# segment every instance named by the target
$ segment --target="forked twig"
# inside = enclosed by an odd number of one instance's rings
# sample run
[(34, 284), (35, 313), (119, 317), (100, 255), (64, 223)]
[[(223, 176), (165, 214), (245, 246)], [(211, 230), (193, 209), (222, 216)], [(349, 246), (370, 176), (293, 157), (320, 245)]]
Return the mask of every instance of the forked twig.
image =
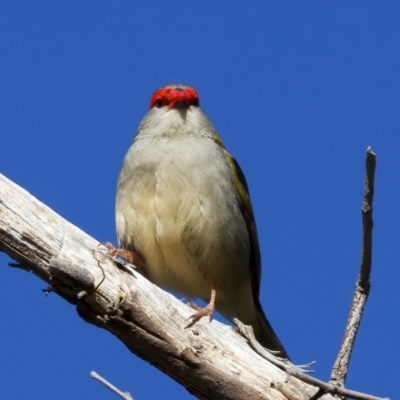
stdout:
[(390, 400), (387, 398), (383, 398), (347, 389), (343, 387), (339, 387), (331, 383), (327, 383), (313, 377), (307, 375), (307, 369), (312, 363), (300, 366), (294, 365), (287, 361), (273, 355), (267, 350), (262, 347), (256, 340), (252, 327), (245, 325), (235, 318), (234, 322), (237, 327), (240, 334), (247, 339), (252, 348), (262, 357), (266, 359), (286, 372), (290, 375), (299, 379), (304, 382), (316, 386), (322, 390), (318, 390), (318, 397), (312, 397), (315, 399), (326, 393), (335, 394), (349, 398), (360, 400)]

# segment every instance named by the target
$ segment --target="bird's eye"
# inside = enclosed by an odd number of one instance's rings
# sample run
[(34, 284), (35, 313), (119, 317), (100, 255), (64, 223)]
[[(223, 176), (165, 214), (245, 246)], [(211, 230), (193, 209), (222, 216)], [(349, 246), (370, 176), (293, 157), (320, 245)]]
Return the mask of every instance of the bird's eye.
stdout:
[(159, 108), (163, 106), (164, 104), (163, 100), (161, 98), (157, 98), (154, 103), (155, 107)]
[(192, 101), (192, 105), (196, 107), (200, 106), (199, 105), (199, 100), (196, 96)]

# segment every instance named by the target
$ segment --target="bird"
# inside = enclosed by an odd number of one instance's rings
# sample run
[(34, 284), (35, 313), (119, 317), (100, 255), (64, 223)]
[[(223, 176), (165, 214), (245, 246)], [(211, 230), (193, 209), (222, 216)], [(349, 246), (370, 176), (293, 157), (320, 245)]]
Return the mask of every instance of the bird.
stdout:
[(206, 316), (212, 317), (215, 309), (229, 320), (237, 318), (242, 322), (253, 327), (255, 336), (261, 345), (285, 358), (289, 357), (265, 315), (259, 299), (261, 274), (261, 259), (255, 220), (246, 179), (237, 161), (225, 148), (211, 121), (201, 109), (198, 92), (186, 84), (169, 84), (156, 90), (150, 100), (150, 108), (141, 121), (136, 134), (124, 158), (117, 183), (115, 214), (119, 253), (139, 265), (145, 276), (155, 284), (192, 299), (201, 299), (207, 304), (203, 309), (190, 302), (195, 311), (190, 320), (194, 323)]

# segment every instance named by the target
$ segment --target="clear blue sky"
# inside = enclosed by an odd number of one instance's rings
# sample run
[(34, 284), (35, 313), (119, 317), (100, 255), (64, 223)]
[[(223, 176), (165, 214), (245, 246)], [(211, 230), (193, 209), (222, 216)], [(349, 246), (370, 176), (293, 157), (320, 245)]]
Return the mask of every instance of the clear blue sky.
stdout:
[[(249, 185), (258, 226), (263, 265), (261, 301), (270, 320), (293, 360), (298, 363), (316, 360), (316, 377), (327, 380), (342, 337), (360, 261), (361, 237), (361, 211), (366, 147), (371, 145), (377, 154), (374, 242), (372, 288), (351, 361), (347, 387), (379, 395), (400, 398), (398, 368), (400, 356), (399, 287), (400, 210), (400, 3), (396, 1), (312, 1), (204, 2), (160, 1), (156, 2), (112, 1), (14, 1), (0, 3), (0, 172), (16, 182), (67, 219), (101, 241), (115, 241), (114, 212), (115, 187), (120, 165), (156, 87), (172, 82), (184, 82), (196, 87), (200, 94), (201, 105), (244, 170)], [(88, 377), (93, 368), (136, 399), (190, 399), (190, 395), (174, 381), (130, 353), (110, 334), (82, 321), (71, 306), (53, 294), (46, 298), (41, 291), (47, 285), (31, 274), (6, 267), (10, 258), (0, 253), (1, 304), (0, 357), (0, 399), (58, 399), (87, 398), (116, 399), (115, 395)]]

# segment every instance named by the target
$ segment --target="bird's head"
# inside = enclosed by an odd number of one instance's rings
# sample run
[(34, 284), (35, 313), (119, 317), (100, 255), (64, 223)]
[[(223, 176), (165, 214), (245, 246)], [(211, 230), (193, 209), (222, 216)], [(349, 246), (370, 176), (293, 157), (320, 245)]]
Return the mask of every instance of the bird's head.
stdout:
[(196, 90), (186, 85), (180, 84), (171, 84), (158, 89), (151, 98), (150, 103), (150, 109), (154, 108), (154, 107), (158, 108), (167, 107), (168, 110), (175, 109), (188, 109), (191, 107), (199, 108), (199, 98), (198, 94)]
[(169, 84), (156, 90), (152, 96), (150, 102), (150, 109), (143, 119), (140, 125), (137, 133), (137, 137), (175, 137), (192, 135), (201, 136), (206, 136), (214, 139), (216, 135), (215, 130), (207, 117), (202, 111), (199, 106), (199, 96), (196, 90), (189, 86), (182, 84)]

